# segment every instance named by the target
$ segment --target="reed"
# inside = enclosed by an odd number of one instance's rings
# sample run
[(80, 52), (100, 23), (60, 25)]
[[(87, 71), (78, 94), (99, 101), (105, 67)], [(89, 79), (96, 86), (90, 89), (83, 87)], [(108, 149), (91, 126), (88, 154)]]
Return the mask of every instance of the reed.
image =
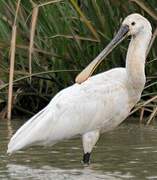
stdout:
[[(32, 115), (44, 107), (57, 92), (66, 87), (74, 83), (75, 76), (100, 52), (111, 39), (118, 28), (120, 24), (120, 20), (127, 15), (134, 12), (139, 12), (148, 18), (153, 26), (153, 37), (148, 52), (148, 56), (146, 66), (147, 82), (141, 100), (129, 115), (139, 116), (140, 122), (143, 122), (144, 116), (148, 117), (147, 125), (153, 120), (156, 115), (157, 89), (157, 75), (156, 71), (157, 67), (157, 44), (156, 40), (157, 32), (157, 10), (153, 7), (157, 7), (157, 0), (148, 1), (138, 0), (132, 0), (128, 1), (122, 0), (101, 0), (97, 1), (93, 0), (80, 1), (72, 0), (49, 0), (20, 1), (18, 12), (17, 14), (17, 5), (19, 1), (4, 0), (6, 1), (0, 1), (0, 52), (1, 56), (0, 65), (0, 78), (4, 83), (0, 88), (0, 110), (5, 111), (8, 103), (8, 114), (12, 111), (14, 116)], [(96, 72), (97, 73), (119, 66), (124, 66), (128, 42), (125, 41), (111, 53), (104, 63), (102, 63)], [(9, 63), (9, 59), (11, 60), (12, 64)], [(108, 61), (109, 57), (112, 60)], [(14, 97), (12, 102), (10, 100)], [(12, 117), (8, 115), (8, 118)]]
[(13, 85), (14, 69), (15, 58), (16, 42), (17, 30), (16, 23), (18, 12), (20, 5), (21, 0), (18, 0), (17, 6), (16, 9), (15, 17), (14, 22), (12, 28), (11, 44), (10, 47), (10, 66), (9, 81), (8, 97), (8, 102), (7, 107), (8, 105), (7, 116), (7, 117), (10, 121), (11, 117), (12, 103), (13, 89)]
[(31, 25), (30, 32), (30, 37), (29, 52), (29, 73), (31, 76), (32, 72), (32, 54), (34, 50), (33, 45), (34, 47), (34, 38), (36, 26), (38, 14), (39, 9), (33, 1), (32, 4), (33, 8), (32, 13)]

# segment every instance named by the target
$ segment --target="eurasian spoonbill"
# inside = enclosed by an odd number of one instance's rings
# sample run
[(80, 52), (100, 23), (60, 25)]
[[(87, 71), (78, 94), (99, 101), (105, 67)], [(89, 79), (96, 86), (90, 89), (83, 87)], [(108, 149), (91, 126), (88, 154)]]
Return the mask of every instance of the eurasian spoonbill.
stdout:
[[(145, 74), (145, 65), (146, 53), (152, 34), (152, 30), (151, 25), (148, 20), (139, 14), (131, 14), (125, 18), (117, 34), (109, 44), (87, 67), (76, 79), (76, 83), (73, 85), (60, 91), (50, 102), (47, 106), (25, 123), (12, 137), (8, 145), (8, 153), (12, 153), (26, 147), (34, 145), (41, 145), (48, 146), (53, 145), (62, 140), (71, 138), (81, 134), (84, 152), (83, 159), (83, 163), (89, 163), (91, 151), (99, 138), (100, 134), (113, 129), (121, 123), (128, 116), (130, 111), (139, 100), (146, 81)], [(127, 52), (126, 63), (126, 68), (114, 68), (105, 72), (89, 77), (93, 71), (97, 66), (109, 53), (115, 47), (127, 36), (131, 35), (131, 41)]]

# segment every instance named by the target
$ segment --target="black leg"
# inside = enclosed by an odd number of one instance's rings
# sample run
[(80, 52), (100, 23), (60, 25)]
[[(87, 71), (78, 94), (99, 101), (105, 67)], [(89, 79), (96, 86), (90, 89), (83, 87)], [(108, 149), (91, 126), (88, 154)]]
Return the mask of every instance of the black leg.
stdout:
[(84, 154), (83, 157), (83, 163), (85, 164), (89, 164), (90, 160), (90, 152), (89, 154), (88, 152)]

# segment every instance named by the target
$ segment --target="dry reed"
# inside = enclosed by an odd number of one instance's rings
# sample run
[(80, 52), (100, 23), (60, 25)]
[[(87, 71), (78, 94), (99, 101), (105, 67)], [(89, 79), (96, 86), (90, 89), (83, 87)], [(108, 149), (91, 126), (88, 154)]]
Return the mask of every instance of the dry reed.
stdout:
[(12, 29), (11, 45), (10, 48), (10, 66), (9, 81), (8, 97), (8, 104), (7, 115), (7, 119), (10, 120), (11, 118), (12, 104), (13, 90), (13, 86), (14, 70), (15, 57), (16, 41), (16, 35), (17, 29), (16, 24), (17, 16), (20, 5), (21, 0), (18, 0), (16, 11), (14, 22)]
[[(36, 26), (38, 14), (39, 9), (33, 2), (32, 4), (33, 8), (32, 13), (31, 25), (30, 32), (30, 37), (29, 52), (29, 73), (31, 76), (32, 72), (32, 54), (34, 50), (34, 46), (33, 48), (34, 43), (34, 39)], [(31, 81), (31, 78), (30, 79)]]

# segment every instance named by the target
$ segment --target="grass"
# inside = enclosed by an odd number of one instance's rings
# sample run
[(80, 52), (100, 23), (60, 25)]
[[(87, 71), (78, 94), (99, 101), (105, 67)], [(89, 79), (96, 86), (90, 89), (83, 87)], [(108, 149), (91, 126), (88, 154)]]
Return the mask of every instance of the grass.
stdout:
[[(157, 76), (156, 70), (157, 68), (157, 44), (156, 40), (157, 30), (157, 10), (153, 7), (157, 7), (156, 0), (145, 1), (141, 0), (132, 0), (128, 1), (122, 0), (101, 0), (97, 1), (93, 0), (89, 0), (85, 1), (81, 0), (60, 0), (46, 1), (42, 0), (18, 1), (2, 0), (0, 3), (0, 52), (1, 56), (0, 67), (0, 79), (5, 83), (0, 86), (0, 109), (3, 110), (1, 115), (5, 116), (7, 112), (5, 107), (8, 105), (8, 112), (12, 110), (12, 114), (15, 116), (31, 115), (37, 112), (46, 105), (55, 94), (62, 89), (74, 83), (75, 76), (101, 51), (112, 38), (115, 33), (118, 29), (123, 18), (131, 13), (138, 12), (148, 18), (153, 26), (154, 36), (151, 49), (147, 59), (146, 68), (147, 82), (141, 100), (136, 106), (131, 114), (140, 116), (141, 121), (146, 114), (149, 124), (156, 115), (156, 106), (157, 86), (156, 80)], [(107, 57), (105, 62), (101, 64), (96, 73), (104, 71), (111, 68), (125, 65), (125, 58), (128, 44), (127, 40), (118, 47)], [(12, 29), (16, 26), (16, 32), (13, 37)], [(15, 46), (11, 44), (14, 37)], [(13, 98), (13, 101), (9, 100), (8, 97)], [(12, 79), (12, 83), (9, 83), (9, 79)], [(17, 5), (19, 1), (19, 10)], [(12, 117), (10, 112), (9, 118)], [(15, 48), (15, 53), (12, 49)], [(11, 89), (13, 90), (11, 94)]]

